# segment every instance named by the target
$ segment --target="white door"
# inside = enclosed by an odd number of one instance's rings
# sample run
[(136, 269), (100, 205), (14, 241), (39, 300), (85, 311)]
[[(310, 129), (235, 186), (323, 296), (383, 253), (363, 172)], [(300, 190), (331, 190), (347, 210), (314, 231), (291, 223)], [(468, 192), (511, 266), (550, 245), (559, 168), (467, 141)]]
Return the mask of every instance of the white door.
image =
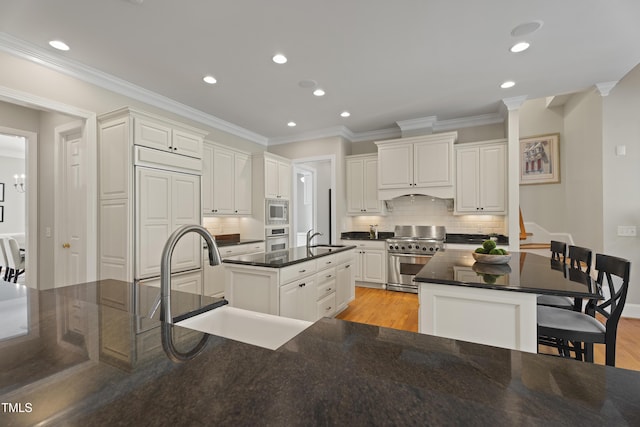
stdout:
[(58, 251), (59, 255), (56, 267), (56, 286), (66, 286), (86, 282), (86, 203), (85, 199), (86, 193), (82, 155), (83, 151), (82, 128), (77, 128), (70, 132), (61, 134), (59, 140), (61, 177), (60, 196), (58, 200), (60, 204), (59, 215)]
[[(364, 199), (363, 190), (367, 184), (364, 180), (365, 175), (364, 166), (364, 161), (360, 159), (358, 160), (351, 160), (347, 161), (347, 209), (349, 213), (362, 213), (364, 208), (363, 198)], [(376, 176), (377, 174), (377, 161), (376, 163)], [(376, 183), (376, 193), (377, 191), (377, 181)]]
[(215, 146), (213, 156), (213, 207), (214, 213), (223, 214), (229, 214), (234, 213), (234, 189), (233, 185), (234, 173), (234, 157), (233, 152)]
[[(171, 224), (170, 233), (181, 226), (186, 225), (201, 224), (200, 219), (200, 178), (194, 175), (179, 173), (172, 173), (171, 182), (172, 187), (171, 194)], [(182, 271), (191, 269), (200, 268), (202, 259), (201, 250), (203, 244), (200, 235), (196, 233), (189, 233), (181, 238), (176, 245), (172, 258), (172, 272)]]
[(245, 154), (235, 153), (234, 156), (234, 170), (235, 180), (234, 197), (235, 213), (242, 214), (251, 214), (252, 200), (252, 194), (251, 190), (252, 182), (252, 160), (250, 156)]

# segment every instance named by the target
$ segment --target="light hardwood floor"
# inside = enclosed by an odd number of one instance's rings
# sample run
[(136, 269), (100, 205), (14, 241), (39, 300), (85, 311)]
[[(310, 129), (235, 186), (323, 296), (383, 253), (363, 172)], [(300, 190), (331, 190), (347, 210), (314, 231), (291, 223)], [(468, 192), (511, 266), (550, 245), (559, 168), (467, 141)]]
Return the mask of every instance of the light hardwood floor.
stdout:
[[(351, 303), (348, 308), (336, 317), (340, 319), (414, 332), (418, 332), (418, 300), (417, 295), (362, 287), (356, 287), (356, 299)], [(618, 326), (616, 366), (622, 368), (640, 371), (640, 319), (621, 318)], [(604, 364), (604, 345), (595, 345), (595, 363)], [(545, 353), (555, 354), (555, 349), (541, 346), (540, 351)]]

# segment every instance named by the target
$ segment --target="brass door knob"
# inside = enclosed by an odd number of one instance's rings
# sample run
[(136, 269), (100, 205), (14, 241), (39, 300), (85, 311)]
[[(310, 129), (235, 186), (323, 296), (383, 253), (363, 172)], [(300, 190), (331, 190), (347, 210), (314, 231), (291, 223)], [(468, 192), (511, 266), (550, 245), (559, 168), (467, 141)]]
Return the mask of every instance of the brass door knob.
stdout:
[(69, 243), (65, 243), (61, 246), (64, 248), (70, 248), (71, 245)]

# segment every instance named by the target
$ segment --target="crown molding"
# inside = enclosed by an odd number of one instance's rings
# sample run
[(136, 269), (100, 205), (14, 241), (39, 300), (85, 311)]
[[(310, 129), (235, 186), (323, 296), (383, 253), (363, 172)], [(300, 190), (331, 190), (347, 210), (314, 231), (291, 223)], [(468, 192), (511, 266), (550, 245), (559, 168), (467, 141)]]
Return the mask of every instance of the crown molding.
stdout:
[(0, 32), (0, 50), (46, 67), (67, 75), (141, 102), (152, 105), (180, 116), (211, 127), (265, 146), (267, 145), (268, 139), (261, 135), (173, 100), (91, 67), (46, 51), (36, 46), (14, 37), (6, 33)]
[(618, 81), (608, 81), (610, 82), (606, 82), (596, 83), (595, 85), (598, 91), (602, 97), (608, 96), (613, 88), (617, 85)]
[(524, 95), (521, 95), (523, 96), (519, 96), (507, 98), (502, 99), (502, 100), (508, 111), (511, 111), (518, 110), (526, 100), (528, 96)]
[(505, 119), (503, 115), (499, 113), (489, 113), (480, 115), (444, 120), (437, 120), (433, 127), (434, 131), (446, 131), (478, 126), (503, 123)]
[(426, 117), (406, 120), (400, 121), (396, 121), (396, 123), (401, 130), (403, 134), (408, 132), (420, 130), (425, 130), (425, 133), (429, 133), (433, 131), (434, 125), (437, 121), (437, 116), (428, 116)]
[(268, 146), (278, 145), (290, 143), (334, 137), (341, 137), (350, 141), (352, 140), (353, 134), (346, 126), (337, 126), (295, 134), (290, 136), (269, 138), (268, 141)]

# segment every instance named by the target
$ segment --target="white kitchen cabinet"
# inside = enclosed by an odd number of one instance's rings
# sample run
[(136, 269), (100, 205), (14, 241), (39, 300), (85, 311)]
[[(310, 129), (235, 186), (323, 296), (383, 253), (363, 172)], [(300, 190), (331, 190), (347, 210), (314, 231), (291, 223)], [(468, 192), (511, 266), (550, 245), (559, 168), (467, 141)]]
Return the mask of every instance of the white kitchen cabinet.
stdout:
[(265, 198), (276, 198), (289, 199), (291, 190), (291, 165), (289, 160), (272, 155), (268, 153), (264, 153), (264, 172)]
[(205, 143), (203, 147), (203, 215), (207, 216), (224, 215), (251, 215), (252, 176), (251, 157), (248, 153), (233, 150), (217, 144)]
[(318, 318), (317, 307), (317, 293), (315, 277), (312, 275), (293, 282), (280, 286), (280, 316), (315, 322)]
[(348, 303), (355, 299), (355, 279), (354, 275), (355, 267), (354, 263), (356, 258), (353, 251), (349, 251), (349, 257), (336, 268), (336, 310), (337, 312), (341, 311), (347, 307)]
[[(99, 278), (130, 281), (159, 275), (160, 253), (169, 234), (181, 224), (201, 224), (200, 189), (200, 177), (202, 169), (200, 146), (206, 132), (170, 120), (129, 108), (119, 110), (101, 115), (98, 119), (98, 161), (99, 179), (98, 184), (99, 204), (98, 208), (99, 224)], [(172, 272), (201, 268), (201, 243), (194, 243), (200, 238), (193, 235), (181, 239), (176, 248), (172, 261)]]
[(134, 127), (134, 144), (151, 148), (197, 158), (201, 158), (202, 152), (202, 136), (198, 133), (193, 133), (181, 128), (177, 128), (175, 124), (169, 124), (166, 120), (151, 116), (145, 113), (136, 112), (133, 117)]
[(478, 143), (463, 144), (456, 146), (456, 188), (455, 213), (462, 214), (506, 214), (506, 194), (507, 190), (506, 167), (506, 140), (501, 140)]
[(386, 281), (387, 256), (386, 251), (385, 241), (373, 240), (371, 241), (357, 240), (342, 241), (342, 244), (356, 245), (353, 273), (355, 281), (376, 283), (385, 285)]
[(399, 196), (413, 193), (426, 194), (443, 198), (452, 198), (454, 194), (454, 160), (453, 145), (457, 138), (457, 132), (450, 132), (430, 135), (375, 142), (378, 147), (378, 199), (386, 200)]
[[(136, 193), (139, 195), (136, 200), (136, 236), (138, 244), (136, 248), (136, 278), (145, 278), (160, 275), (160, 263), (163, 247), (170, 234), (180, 226), (188, 224), (198, 224), (200, 220), (200, 180), (198, 176), (143, 167), (136, 167)], [(183, 236), (175, 247), (172, 258), (172, 272), (176, 272), (200, 268), (200, 237), (194, 234)]]
[(346, 157), (347, 177), (347, 213), (360, 215), (379, 214), (383, 212), (382, 203), (378, 198), (378, 155), (357, 155)]
[[(225, 265), (221, 264), (216, 266), (210, 266), (208, 256), (208, 250), (205, 248), (203, 252), (204, 277), (203, 290), (204, 295), (215, 297), (223, 297), (225, 292)], [(238, 255), (244, 255), (263, 252), (265, 251), (265, 242), (254, 242), (256, 243), (234, 245), (218, 247), (220, 255), (222, 259)]]

